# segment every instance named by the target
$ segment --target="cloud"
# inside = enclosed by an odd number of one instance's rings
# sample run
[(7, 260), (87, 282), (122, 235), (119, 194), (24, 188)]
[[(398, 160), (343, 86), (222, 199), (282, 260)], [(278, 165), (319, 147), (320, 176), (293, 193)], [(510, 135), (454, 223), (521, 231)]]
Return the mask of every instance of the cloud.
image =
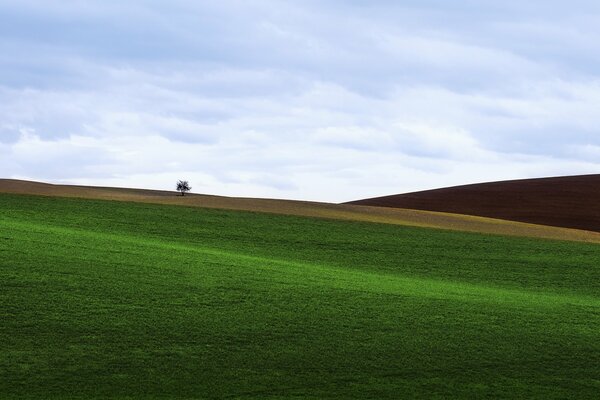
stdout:
[(30, 0), (20, 2), (0, 1), (0, 170), (3, 176), (86, 184), (170, 188), (177, 179), (189, 179), (195, 191), (217, 194), (338, 201), (455, 184), (525, 177), (598, 172), (600, 80), (597, 75), (600, 6), (590, 2), (470, 2), (459, 4), (437, 1), (316, 2), (227, 1), (208, 3), (179, 0), (168, 3), (100, 1), (55, 3)]

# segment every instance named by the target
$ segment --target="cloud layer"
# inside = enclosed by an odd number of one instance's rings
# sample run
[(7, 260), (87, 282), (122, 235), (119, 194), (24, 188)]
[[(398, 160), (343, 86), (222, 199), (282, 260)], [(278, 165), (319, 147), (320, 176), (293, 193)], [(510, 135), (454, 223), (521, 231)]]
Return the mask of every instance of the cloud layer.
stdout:
[(600, 76), (600, 6), (591, 1), (570, 2), (462, 1), (460, 6), (441, 1), (365, 2), (270, 1), (170, 2), (65, 1), (55, 5), (40, 1), (0, 1), (0, 176), (64, 183), (171, 188), (177, 179), (188, 179), (197, 193), (339, 201), (456, 184), (514, 178), (600, 172)]

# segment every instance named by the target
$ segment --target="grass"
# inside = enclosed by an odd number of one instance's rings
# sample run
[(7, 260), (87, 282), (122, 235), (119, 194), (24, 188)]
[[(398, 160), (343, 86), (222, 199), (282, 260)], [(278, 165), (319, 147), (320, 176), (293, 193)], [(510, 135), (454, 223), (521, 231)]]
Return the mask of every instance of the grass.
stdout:
[(600, 246), (593, 244), (518, 238), (369, 223), (146, 204), (0, 194), (0, 398), (8, 398), (354, 398), (596, 398), (600, 388)]

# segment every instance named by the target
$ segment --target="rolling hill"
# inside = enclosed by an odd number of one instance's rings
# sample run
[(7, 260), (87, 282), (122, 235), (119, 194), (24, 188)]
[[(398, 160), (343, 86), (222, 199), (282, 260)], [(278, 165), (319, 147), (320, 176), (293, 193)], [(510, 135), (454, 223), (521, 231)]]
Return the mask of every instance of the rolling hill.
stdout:
[(0, 198), (0, 399), (92, 399), (173, 398), (298, 399), (497, 398), (592, 399), (600, 392), (600, 253), (598, 244), (535, 239), (386, 224), (198, 207), (5, 193)]
[(191, 194), (181, 197), (170, 191), (64, 185), (57, 185), (28, 181), (5, 179), (0, 179), (0, 193), (109, 200), (208, 208), (258, 212), (357, 221), (381, 223), (493, 234), (600, 243), (600, 233), (515, 222), (497, 219), (431, 211), (389, 208), (348, 204), (338, 204), (301, 201), (231, 197)]
[(600, 175), (573, 176), (509, 181), (468, 185), (353, 201), (347, 204), (432, 211), (479, 216), (536, 224), (569, 228), (600, 232)]

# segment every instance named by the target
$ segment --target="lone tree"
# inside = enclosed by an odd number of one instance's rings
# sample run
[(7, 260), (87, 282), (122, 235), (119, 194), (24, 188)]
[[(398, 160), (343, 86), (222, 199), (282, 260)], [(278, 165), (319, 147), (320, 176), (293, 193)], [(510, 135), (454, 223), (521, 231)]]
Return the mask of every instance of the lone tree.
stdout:
[(190, 191), (192, 189), (189, 184), (188, 181), (184, 181), (180, 180), (177, 183), (176, 190), (179, 192), (181, 192), (181, 196), (184, 196), (186, 192)]

